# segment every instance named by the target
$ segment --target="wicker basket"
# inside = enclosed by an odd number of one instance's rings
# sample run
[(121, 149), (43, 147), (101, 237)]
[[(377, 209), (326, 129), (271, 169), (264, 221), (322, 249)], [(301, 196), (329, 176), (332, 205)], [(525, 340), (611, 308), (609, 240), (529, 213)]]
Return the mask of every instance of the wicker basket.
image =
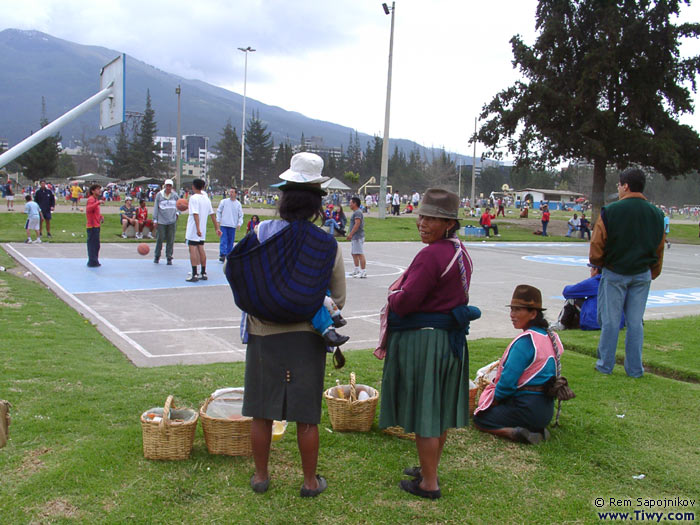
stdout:
[[(141, 420), (143, 440), (143, 449), (144, 457), (148, 459), (165, 460), (180, 460), (187, 459), (191, 452), (198, 420), (197, 412), (189, 409), (176, 409), (172, 403), (173, 396), (169, 395), (163, 409), (152, 409), (146, 412), (162, 412), (161, 420), (157, 422), (151, 421), (144, 417), (145, 413), (141, 415)], [(181, 423), (172, 419), (187, 419)]]
[[(366, 385), (355, 385), (355, 373), (350, 374), (350, 385), (341, 385), (327, 389), (324, 394), (327, 405), (332, 428), (337, 431), (351, 431), (368, 432), (373, 424), (379, 397), (377, 390)], [(364, 391), (369, 395), (368, 399), (358, 401), (358, 391)], [(342, 390), (344, 398), (338, 397), (338, 389)]]
[(252, 418), (248, 417), (243, 417), (234, 420), (209, 417), (206, 413), (207, 409), (214, 397), (211, 396), (200, 409), (199, 414), (202, 422), (202, 426), (207, 447), (210, 454), (234, 456), (252, 456), (251, 428), (252, 422)]
[(480, 391), (478, 387), (469, 389), (469, 412), (470, 416), (473, 416), (475, 410), (477, 405), (478, 395)]

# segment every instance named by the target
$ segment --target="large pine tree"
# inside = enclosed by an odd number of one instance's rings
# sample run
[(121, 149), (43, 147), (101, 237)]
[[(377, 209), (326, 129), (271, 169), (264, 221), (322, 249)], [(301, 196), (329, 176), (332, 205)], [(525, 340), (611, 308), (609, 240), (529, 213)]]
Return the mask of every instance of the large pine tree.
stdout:
[(240, 165), (241, 145), (236, 133), (229, 120), (221, 132), (221, 137), (214, 147), (217, 157), (212, 161), (209, 173), (211, 179), (217, 181), (222, 185), (226, 185), (230, 184), (235, 187), (240, 180)]
[(535, 24), (539, 35), (533, 47), (525, 45), (518, 35), (511, 39), (515, 64), (525, 78), (497, 95), (482, 110), (481, 119), (486, 121), (478, 133), (478, 140), (489, 146), (491, 154), (498, 157), (502, 147), (515, 156), (518, 164), (551, 165), (566, 159), (584, 158), (594, 163), (592, 200), (596, 214), (603, 202), (607, 165), (622, 168), (634, 164), (653, 168), (668, 178), (700, 168), (700, 137), (691, 127), (679, 123), (678, 116), (694, 111), (688, 85), (695, 91), (696, 76), (700, 71), (700, 57), (680, 58), (680, 43), (683, 38), (697, 38), (700, 34), (700, 24), (673, 24), (682, 4), (690, 5), (690, 0), (539, 0)]
[(133, 141), (130, 146), (131, 154), (131, 167), (130, 171), (137, 177), (145, 176), (158, 179), (163, 177), (168, 170), (168, 166), (158, 155), (158, 147), (154, 141), (157, 131), (157, 124), (155, 118), (155, 112), (152, 108), (151, 103), (150, 90), (147, 90), (146, 107)]
[(126, 126), (123, 122), (120, 126), (119, 131), (116, 137), (116, 145), (114, 151), (108, 149), (107, 158), (109, 162), (108, 173), (110, 177), (121, 180), (125, 180), (135, 178), (131, 170), (132, 166), (129, 142)]
[(268, 181), (271, 168), (274, 145), (270, 134), (267, 130), (267, 126), (260, 120), (259, 113), (255, 112), (251, 117), (248, 123), (246, 133), (245, 154), (246, 152), (245, 167), (245, 174), (247, 182), (256, 181), (262, 190)]

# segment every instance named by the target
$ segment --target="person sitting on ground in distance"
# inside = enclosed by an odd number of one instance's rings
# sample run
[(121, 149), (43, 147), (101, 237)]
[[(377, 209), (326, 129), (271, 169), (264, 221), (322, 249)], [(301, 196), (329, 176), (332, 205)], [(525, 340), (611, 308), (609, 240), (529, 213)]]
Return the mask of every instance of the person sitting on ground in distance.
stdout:
[(147, 233), (147, 238), (152, 239), (153, 237), (152, 232), (154, 228), (153, 221), (148, 218), (148, 211), (145, 200), (141, 199), (139, 202), (139, 207), (136, 211), (136, 218), (138, 225), (136, 236), (137, 239), (143, 239), (143, 230), (145, 226), (151, 230)]
[(138, 222), (136, 218), (136, 209), (132, 205), (132, 197), (128, 196), (125, 199), (125, 203), (120, 208), (120, 221), (122, 225), (122, 232), (121, 237), (126, 239), (126, 230), (130, 224), (132, 227), (133, 225), (136, 230), (138, 226)]
[(564, 351), (558, 336), (550, 327), (543, 314), (541, 290), (529, 285), (518, 285), (514, 290), (511, 302), (508, 306), (513, 327), (523, 331), (508, 346), (500, 360), (496, 377), (482, 392), (473, 419), (475, 427), (479, 430), (518, 442), (536, 444), (548, 438), (550, 433), (546, 430), (553, 416), (554, 400), (545, 394), (549, 381), (556, 377), (556, 357), (553, 343), (557, 345), (559, 354)]
[(251, 233), (249, 232), (254, 231), (255, 227), (260, 223), (260, 220), (258, 215), (252, 215), (251, 219), (249, 222), (248, 221), (246, 234)]
[(324, 223), (324, 226), (330, 228), (330, 233), (336, 235), (346, 235), (345, 227), (347, 222), (347, 219), (340, 204), (338, 204), (331, 208), (330, 215), (328, 215), (328, 209), (326, 210), (327, 218)]
[(568, 229), (567, 233), (565, 236), (567, 237), (571, 237), (571, 234), (579, 229), (580, 225), (580, 220), (577, 215), (578, 214), (574, 213), (573, 217), (569, 219), (567, 223)]
[(412, 214), (414, 208), (411, 202), (408, 202), (406, 206), (402, 213), (405, 214)]
[[(589, 262), (587, 265), (590, 269), (590, 277), (576, 284), (565, 286), (562, 293), (566, 300), (566, 304), (560, 313), (557, 322), (551, 327), (555, 330), (573, 329), (592, 330), (600, 330), (597, 315), (598, 303), (597, 299), (602, 270)], [(619, 328), (624, 327), (624, 313)]]
[(498, 232), (498, 227), (496, 224), (492, 224), (491, 220), (496, 218), (496, 216), (490, 213), (490, 208), (486, 207), (484, 212), (481, 216), (480, 220), (480, 224), (484, 231), (485, 237), (490, 237), (489, 233), (492, 228), (496, 237), (500, 237), (500, 234)]
[(591, 238), (590, 221), (586, 218), (585, 213), (582, 213), (579, 222), (579, 236), (582, 240), (585, 234), (587, 235), (589, 242)]

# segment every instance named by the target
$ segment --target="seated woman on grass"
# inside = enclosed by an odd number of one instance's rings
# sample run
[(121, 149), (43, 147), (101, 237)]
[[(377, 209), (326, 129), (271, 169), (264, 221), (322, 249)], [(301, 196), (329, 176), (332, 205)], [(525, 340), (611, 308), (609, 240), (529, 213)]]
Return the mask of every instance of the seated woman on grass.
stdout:
[(543, 315), (541, 290), (528, 285), (518, 285), (513, 294), (510, 306), (510, 318), (514, 328), (524, 330), (508, 346), (500, 360), (495, 380), (485, 388), (479, 399), (479, 404), (474, 413), (474, 425), (479, 430), (522, 443), (536, 444), (548, 438), (549, 434), (546, 428), (553, 418), (554, 399), (546, 395), (550, 382), (556, 375), (556, 357), (553, 344), (557, 345), (559, 355), (564, 350), (557, 334), (552, 331)]

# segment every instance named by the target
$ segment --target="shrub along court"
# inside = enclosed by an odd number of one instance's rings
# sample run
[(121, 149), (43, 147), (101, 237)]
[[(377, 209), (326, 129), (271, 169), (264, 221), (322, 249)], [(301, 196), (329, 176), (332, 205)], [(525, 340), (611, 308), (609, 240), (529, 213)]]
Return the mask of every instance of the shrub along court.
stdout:
[[(293, 423), (271, 452), (271, 489), (264, 495), (254, 494), (247, 483), (253, 470), (252, 458), (209, 456), (199, 427), (191, 459), (179, 462), (146, 461), (142, 456), (139, 416), (143, 410), (162, 404), (170, 393), (180, 405), (198, 408), (217, 387), (243, 385), (243, 363), (137, 369), (88, 322), (42, 286), (5, 272), (0, 273), (0, 320), (2, 324), (0, 396), (13, 402), (10, 443), (0, 451), (0, 514), (13, 523), (51, 522), (72, 523), (290, 523), (524, 523), (599, 522), (597, 512), (609, 510), (608, 498), (695, 498), (696, 519), (700, 461), (698, 432), (700, 384), (648, 374), (638, 380), (628, 379), (619, 366), (610, 377), (593, 372), (593, 357), (579, 352), (593, 347), (596, 334), (564, 333), (563, 371), (578, 397), (563, 406), (560, 427), (552, 430), (552, 439), (536, 447), (505, 442), (468, 428), (450, 431), (440, 474), (443, 496), (438, 502), (419, 501), (397, 489), (403, 468), (417, 463), (414, 443), (385, 435), (375, 425), (368, 434), (331, 432), (327, 411), (322, 414), (319, 470), (329, 481), (329, 490), (309, 502), (297, 496), (302, 481)], [(699, 375), (696, 317), (646, 323), (645, 359), (695, 377)], [(381, 389), (382, 364), (367, 351), (346, 352), (347, 366), (338, 372), (328, 364), (325, 387), (346, 381), (353, 370), (360, 382)], [(470, 373), (500, 356), (508, 340), (484, 339), (469, 343)], [(10, 266), (14, 263), (2, 252), (0, 265)], [(674, 342), (663, 349), (658, 341), (666, 341), (672, 332)], [(601, 496), (607, 503), (601, 510), (593, 502)]]

